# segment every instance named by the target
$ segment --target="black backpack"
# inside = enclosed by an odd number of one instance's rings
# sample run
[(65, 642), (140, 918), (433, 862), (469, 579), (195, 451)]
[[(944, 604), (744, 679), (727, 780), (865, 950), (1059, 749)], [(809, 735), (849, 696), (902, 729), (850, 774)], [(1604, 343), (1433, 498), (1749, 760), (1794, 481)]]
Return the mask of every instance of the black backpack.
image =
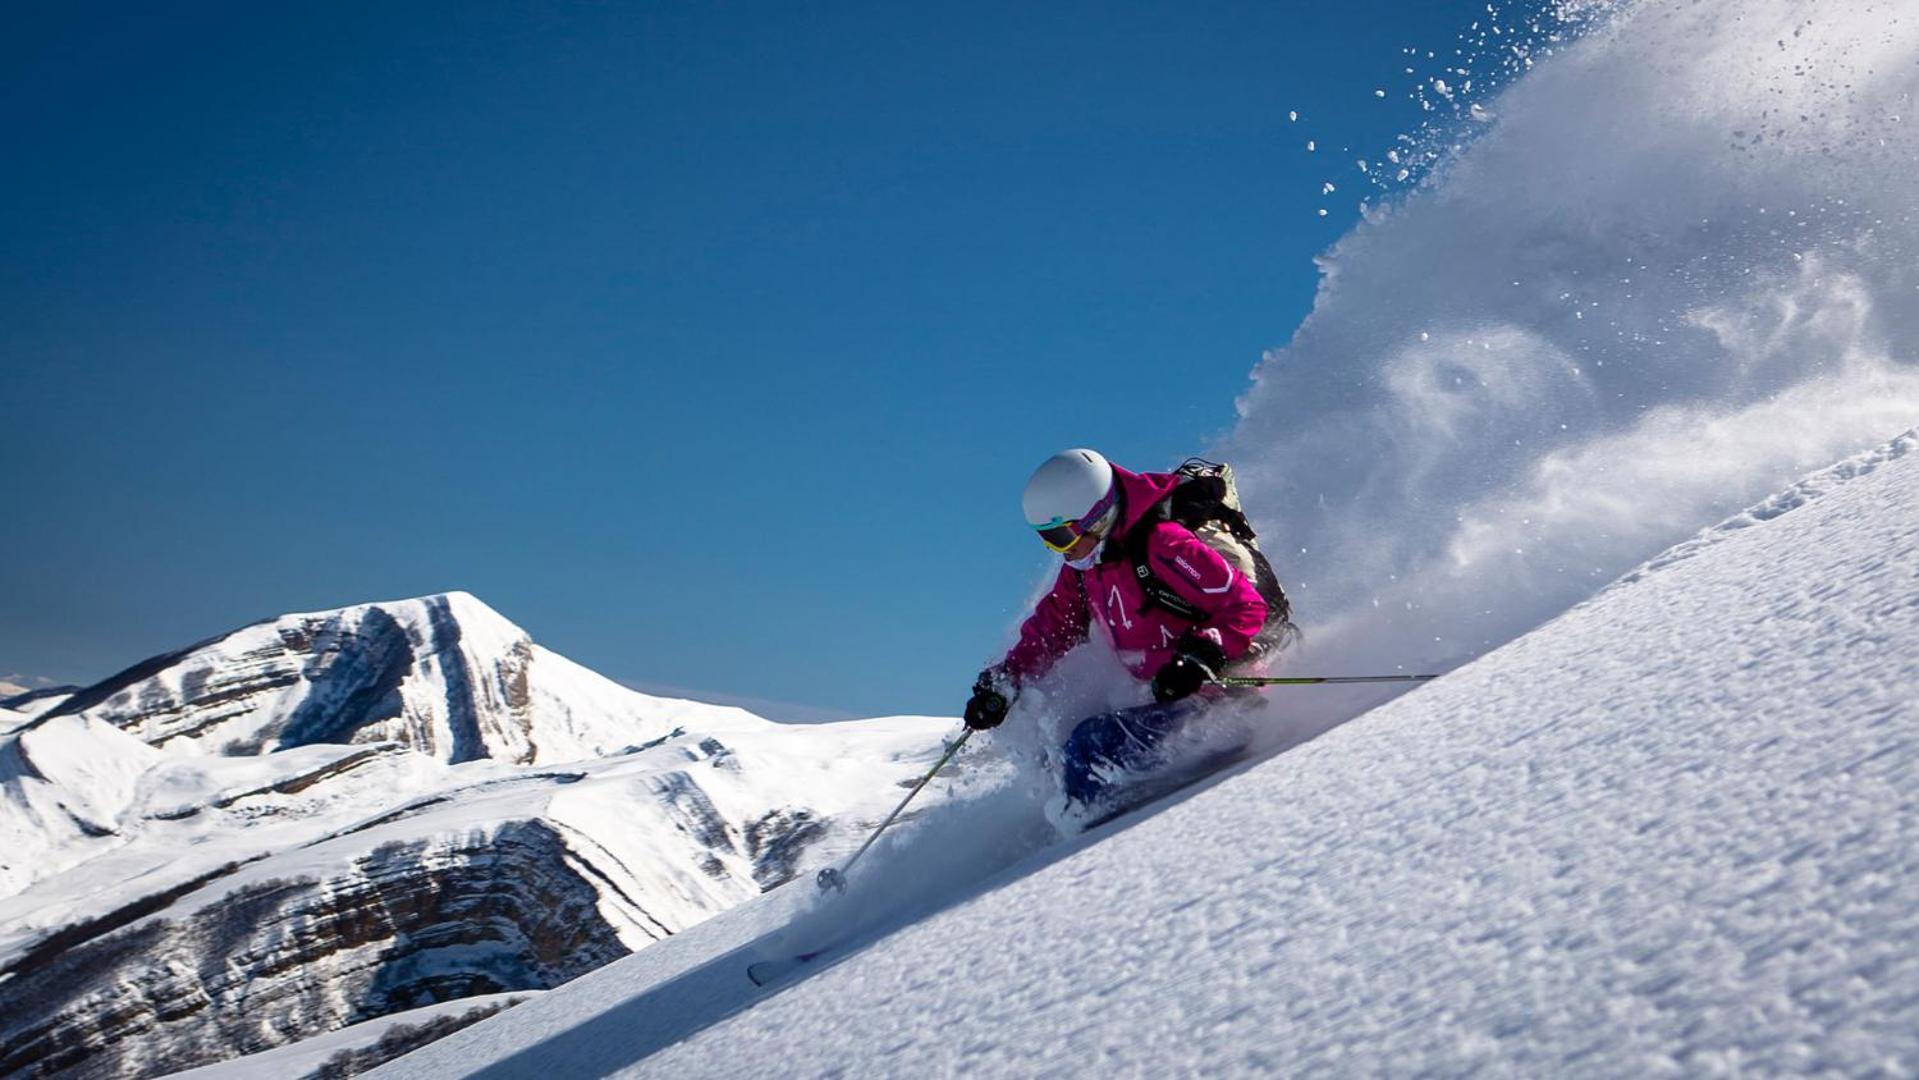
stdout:
[(1155, 522), (1172, 521), (1185, 526), (1235, 568), (1252, 579), (1268, 610), (1266, 621), (1237, 665), (1254, 662), (1283, 648), (1298, 636), (1297, 627), (1291, 621), (1291, 605), (1272, 567), (1256, 543), (1256, 534), (1241, 509), (1231, 466), (1192, 457), (1175, 469), (1179, 484), (1147, 513), (1123, 541), (1116, 556), (1129, 561), (1146, 598), (1140, 609), (1142, 614), (1158, 606), (1181, 618), (1199, 622), (1205, 614), (1180, 595), (1148, 566), (1146, 547)]

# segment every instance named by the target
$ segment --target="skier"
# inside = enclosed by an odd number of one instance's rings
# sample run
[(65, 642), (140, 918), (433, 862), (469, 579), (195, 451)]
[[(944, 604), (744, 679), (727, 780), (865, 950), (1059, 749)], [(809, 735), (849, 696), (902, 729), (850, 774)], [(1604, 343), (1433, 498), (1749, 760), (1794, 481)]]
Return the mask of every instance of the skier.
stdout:
[(1078, 723), (1063, 747), (1063, 785), (1068, 815), (1082, 815), (1105, 802), (1113, 772), (1142, 772), (1164, 764), (1164, 742), (1225, 698), (1215, 683), (1228, 663), (1245, 657), (1268, 622), (1269, 607), (1255, 581), (1184, 524), (1169, 519), (1160, 505), (1181, 485), (1181, 474), (1132, 473), (1089, 449), (1072, 449), (1052, 456), (1034, 472), (1022, 495), (1026, 520), (1046, 546), (1065, 560), (1054, 584), (1022, 626), (1018, 641), (1002, 660), (980, 673), (964, 713), (965, 724), (974, 731), (995, 728), (1004, 720), (1014, 697), (1086, 638), (1095, 624), (1129, 672), (1151, 685), (1154, 703), (1094, 716)]

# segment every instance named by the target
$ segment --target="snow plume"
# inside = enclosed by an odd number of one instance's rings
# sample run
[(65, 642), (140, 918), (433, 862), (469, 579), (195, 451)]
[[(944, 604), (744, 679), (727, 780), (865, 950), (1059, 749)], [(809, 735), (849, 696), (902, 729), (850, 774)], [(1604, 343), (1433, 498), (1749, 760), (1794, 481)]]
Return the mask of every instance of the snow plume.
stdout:
[(1220, 454), (1240, 466), (1244, 495), (1309, 633), (1290, 665), (1335, 673), (1452, 665), (1513, 638), (1671, 544), (1821, 465), (1882, 442), (1919, 420), (1919, 229), (1912, 195), (1919, 145), (1919, 15), (1884, 0), (1647, 0), (1615, 6), (1577, 42), (1540, 62), (1479, 112), (1497, 118), (1415, 191), (1364, 221), (1323, 256), (1317, 306), (1288, 345), (1262, 360)]

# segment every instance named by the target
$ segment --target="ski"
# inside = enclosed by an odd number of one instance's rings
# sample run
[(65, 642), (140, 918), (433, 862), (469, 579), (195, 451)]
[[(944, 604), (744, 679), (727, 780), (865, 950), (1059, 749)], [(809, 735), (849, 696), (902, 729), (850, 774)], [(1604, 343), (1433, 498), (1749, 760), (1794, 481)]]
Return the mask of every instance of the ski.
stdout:
[(1078, 832), (1082, 834), (1148, 807), (1212, 777), (1246, 760), (1249, 755), (1245, 746), (1211, 756), (1168, 776), (1143, 781), (1114, 793), (1111, 802), (1079, 826)]
[(747, 976), (755, 985), (763, 987), (780, 980), (811, 963), (830, 950), (830, 946), (798, 954), (793, 957), (756, 962), (747, 968)]

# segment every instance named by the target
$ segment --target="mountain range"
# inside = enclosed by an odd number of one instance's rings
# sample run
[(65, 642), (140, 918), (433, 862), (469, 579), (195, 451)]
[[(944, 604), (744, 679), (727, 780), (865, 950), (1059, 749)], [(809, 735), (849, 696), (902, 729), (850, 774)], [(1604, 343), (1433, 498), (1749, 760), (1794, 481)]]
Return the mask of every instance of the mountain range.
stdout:
[(551, 652), (473, 596), (459, 592), (272, 618), (140, 663), (94, 685), (9, 697), (0, 710), (0, 1074), (153, 1075), (272, 1048), (386, 1015), (452, 1001), (547, 989), (706, 919), (791, 878), (802, 862), (850, 845), (937, 753), (948, 720), (906, 717), (799, 726), (777, 724), (740, 709), (638, 694)]

